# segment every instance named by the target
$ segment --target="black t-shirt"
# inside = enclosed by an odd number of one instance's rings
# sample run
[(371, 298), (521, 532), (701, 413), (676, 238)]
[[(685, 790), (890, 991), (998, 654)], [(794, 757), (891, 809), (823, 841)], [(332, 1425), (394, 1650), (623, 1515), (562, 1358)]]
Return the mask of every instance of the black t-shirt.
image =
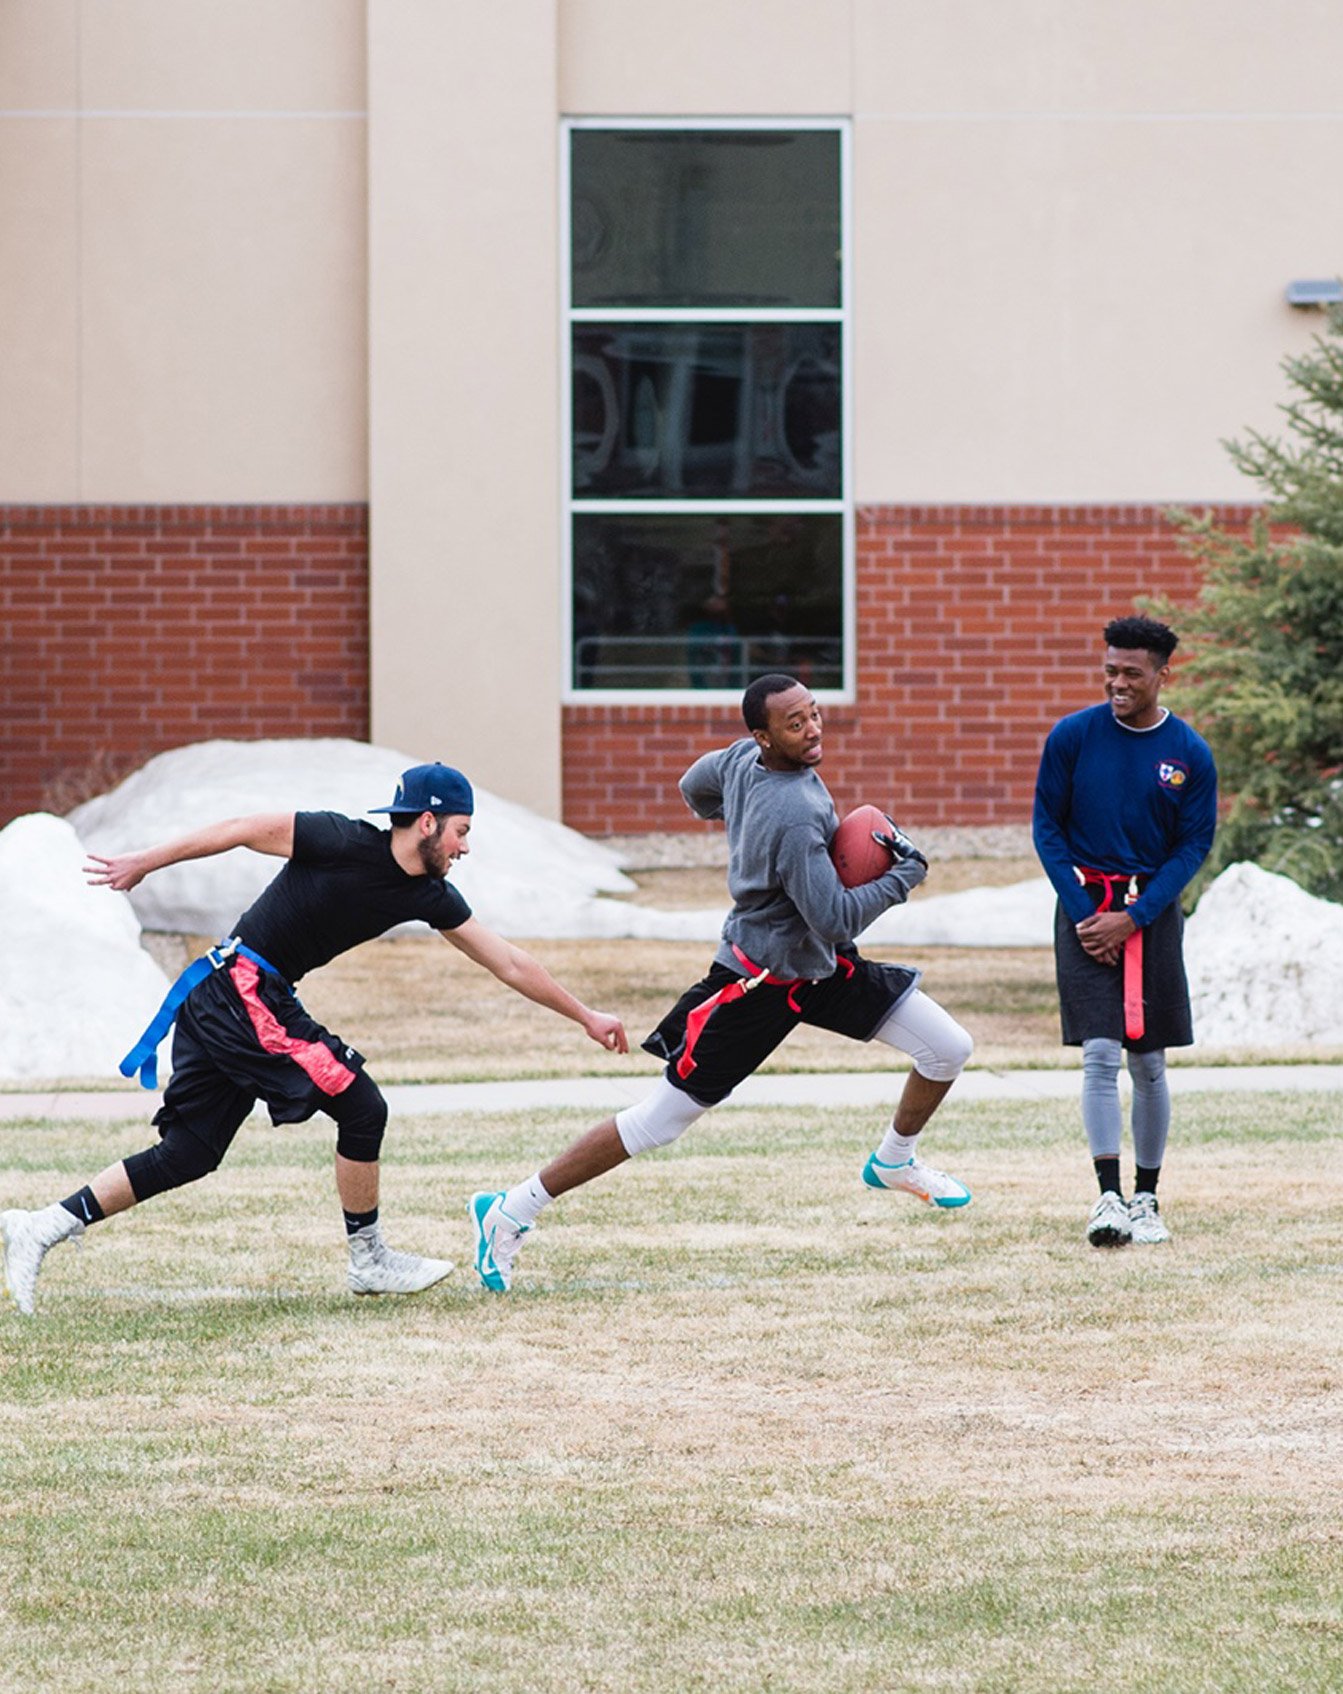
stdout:
[(472, 915), (467, 902), (444, 878), (408, 875), (392, 856), (390, 832), (332, 811), (295, 813), (293, 856), (238, 922), (234, 932), (291, 983), (362, 942), (378, 936), (401, 923), (420, 920), (438, 930), (456, 929)]

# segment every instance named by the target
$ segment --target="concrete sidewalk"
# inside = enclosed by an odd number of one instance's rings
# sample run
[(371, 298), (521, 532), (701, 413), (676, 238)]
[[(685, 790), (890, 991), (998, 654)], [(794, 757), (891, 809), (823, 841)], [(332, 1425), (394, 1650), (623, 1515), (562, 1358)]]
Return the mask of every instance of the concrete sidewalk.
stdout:
[[(644, 1097), (654, 1078), (643, 1076), (383, 1086), (392, 1113), (401, 1115), (571, 1108), (610, 1114)], [(902, 1085), (902, 1071), (751, 1076), (727, 1102), (732, 1106), (879, 1106), (892, 1103)], [(1279, 1066), (1179, 1066), (1168, 1070), (1172, 1092), (1343, 1092), (1343, 1065), (1290, 1064)], [(148, 1119), (159, 1106), (161, 1094), (127, 1088), (108, 1092), (49, 1091), (0, 1095), (0, 1120)], [(1049, 1070), (967, 1070), (955, 1084), (953, 1101), (1014, 1101), (1078, 1099), (1081, 1087), (1081, 1069)]]

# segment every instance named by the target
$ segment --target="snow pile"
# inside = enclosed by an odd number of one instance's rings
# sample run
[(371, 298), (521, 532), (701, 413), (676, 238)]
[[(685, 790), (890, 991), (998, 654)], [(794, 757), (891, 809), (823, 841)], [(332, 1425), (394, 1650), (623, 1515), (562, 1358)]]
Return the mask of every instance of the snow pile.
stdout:
[(1187, 926), (1185, 949), (1196, 1037), (1200, 1045), (1261, 1048), (1310, 1044), (1343, 1045), (1343, 906), (1312, 896), (1288, 878), (1268, 872), (1249, 862), (1231, 865), (1207, 888)]
[(17, 818), (0, 833), (0, 1004), (0, 1079), (116, 1075), (119, 1062), (143, 1031), (167, 991), (167, 979), (140, 945), (140, 927), (127, 901), (86, 884), (82, 874), (83, 852), (74, 830), (65, 821), (44, 813)]
[[(401, 773), (419, 761), (399, 752), (344, 739), (256, 742), (214, 741), (178, 748), (155, 757), (114, 790), (75, 809), (69, 819), (88, 851), (105, 856), (164, 843), (208, 824), (239, 815), (330, 809), (358, 819), (391, 800)], [(478, 788), (469, 855), (454, 868), (451, 878), (486, 925), (512, 935), (559, 936), (588, 934), (581, 917), (595, 894), (634, 891), (613, 852), (569, 829)], [(222, 937), (280, 869), (280, 861), (241, 848), (213, 858), (184, 862), (153, 873), (129, 896), (142, 926), (146, 929)], [(386, 826), (385, 815), (367, 821)]]
[(1052, 947), (1055, 899), (1053, 888), (1045, 877), (999, 887), (979, 887), (944, 896), (929, 895), (885, 912), (860, 937), (863, 944), (901, 946)]

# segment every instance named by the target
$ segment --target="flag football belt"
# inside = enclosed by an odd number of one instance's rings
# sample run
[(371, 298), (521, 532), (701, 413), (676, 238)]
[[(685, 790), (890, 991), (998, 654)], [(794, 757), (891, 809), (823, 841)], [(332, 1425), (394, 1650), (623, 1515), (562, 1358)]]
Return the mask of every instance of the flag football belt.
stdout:
[[(817, 979), (780, 977), (752, 962), (738, 945), (731, 943), (732, 952), (748, 975), (726, 985), (693, 1009), (687, 1017), (683, 1050), (676, 1066), (677, 1075), (683, 1080), (689, 1077), (696, 1068), (694, 1049), (712, 1012), (719, 1007), (739, 999), (763, 985), (788, 988), (787, 1002), (790, 1009), (800, 1017), (802, 1009), (795, 996), (799, 988)], [(837, 964), (845, 969), (847, 975), (852, 976), (855, 968), (852, 961), (837, 955)]]
[[(1143, 1001), (1143, 928), (1137, 926), (1123, 944), (1123, 990), (1126, 1039), (1139, 1041), (1145, 1033), (1145, 1017)], [(1074, 872), (1082, 886), (1098, 886), (1104, 888), (1104, 895), (1096, 910), (1102, 912), (1116, 910), (1116, 888), (1126, 884), (1122, 905), (1127, 908), (1135, 904), (1149, 878), (1141, 873), (1108, 873), (1090, 868), (1074, 866)]]
[(224, 968), (235, 955), (247, 958), (261, 969), (284, 981), (275, 967), (235, 936), (225, 939), (187, 966), (172, 985), (155, 1015), (136, 1044), (120, 1063), (119, 1070), (127, 1078), (139, 1073), (139, 1080), (144, 1089), (157, 1089), (157, 1050), (176, 1018), (180, 1006), (194, 988), (214, 971)]

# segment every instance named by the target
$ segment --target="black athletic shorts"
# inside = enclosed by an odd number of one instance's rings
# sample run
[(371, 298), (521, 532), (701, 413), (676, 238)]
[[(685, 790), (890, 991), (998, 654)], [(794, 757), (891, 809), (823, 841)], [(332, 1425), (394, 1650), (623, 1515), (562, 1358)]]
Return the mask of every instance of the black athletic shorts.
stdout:
[[(917, 985), (922, 974), (917, 970), (869, 961), (852, 949), (842, 949), (834, 973), (828, 978), (791, 984), (766, 982), (741, 990), (750, 979), (716, 961), (702, 980), (688, 990), (642, 1044), (643, 1049), (667, 1061), (666, 1080), (704, 1105), (717, 1104), (758, 1067), (800, 1022), (864, 1041), (872, 1039), (892, 1011)], [(725, 995), (709, 1008), (706, 1004), (719, 994)], [(694, 1015), (704, 1007), (708, 1015)]]
[(1092, 1038), (1118, 1039), (1130, 1051), (1149, 1052), (1193, 1044), (1190, 1001), (1182, 950), (1184, 917), (1177, 900), (1143, 930), (1143, 979), (1144, 1037), (1131, 1041), (1125, 1035), (1123, 958), (1115, 965), (1104, 965), (1087, 954), (1077, 937), (1072, 919), (1057, 904), (1055, 920), (1055, 956), (1063, 1045), (1079, 1045)]
[(226, 968), (213, 972), (193, 989), (178, 1011), (173, 1040), (173, 1068), (156, 1121), (162, 1131), (174, 1122), (222, 1155), (257, 1100), (265, 1101), (274, 1124), (304, 1122), (349, 1087), (364, 1065), (363, 1057), (311, 1018), (288, 984), (243, 957), (235, 957)]

